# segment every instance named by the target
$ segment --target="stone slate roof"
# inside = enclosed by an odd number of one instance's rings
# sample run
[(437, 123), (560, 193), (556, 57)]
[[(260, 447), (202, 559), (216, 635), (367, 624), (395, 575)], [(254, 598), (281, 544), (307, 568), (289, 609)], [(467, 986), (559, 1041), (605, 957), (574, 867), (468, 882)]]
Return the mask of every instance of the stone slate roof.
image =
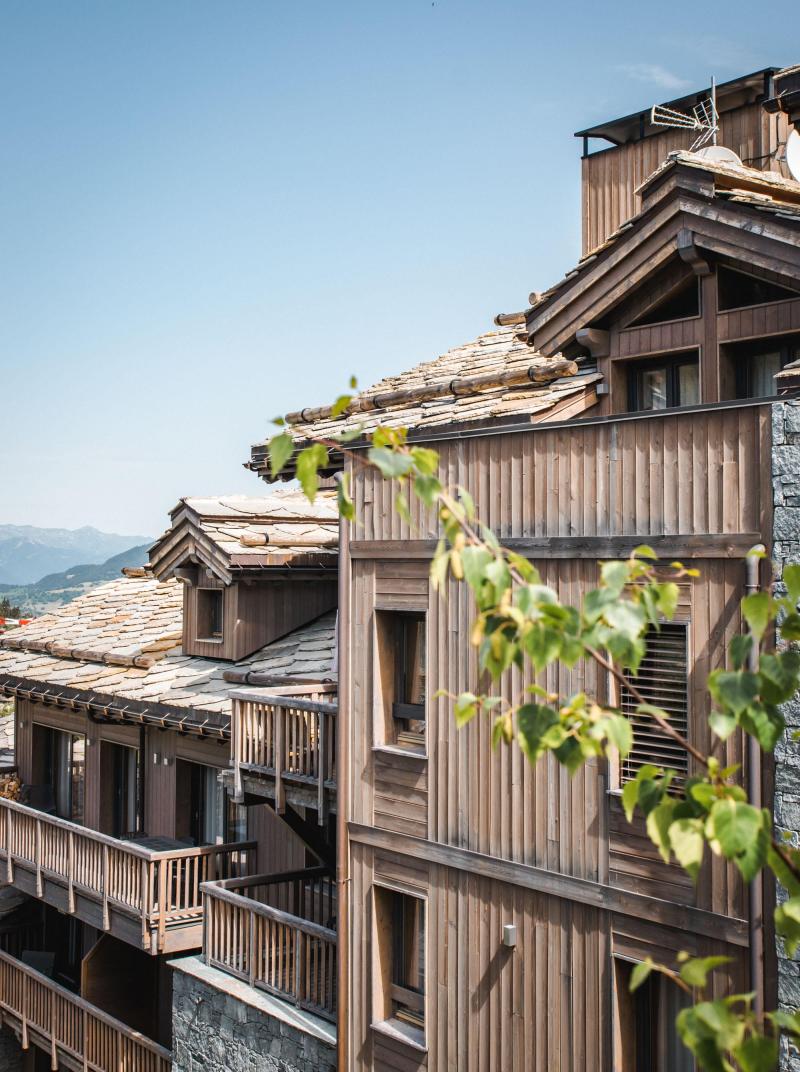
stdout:
[(100, 586), (62, 608), (0, 638), (0, 692), (6, 679), (18, 678), (112, 698), (225, 714), (230, 713), (229, 691), (242, 688), (223, 680), (224, 671), (239, 669), (306, 678), (336, 678), (332, 671), (335, 642), (335, 613), (331, 613), (261, 649), (238, 664), (184, 655), (181, 648), (182, 612), (182, 585), (175, 580), (160, 582), (144, 571), (129, 571), (135, 574)]
[(150, 566), (160, 580), (168, 577), (187, 560), (200, 561), (226, 583), (230, 583), (234, 573), (273, 567), (335, 566), (338, 556), (338, 517), (335, 494), (321, 492), (312, 505), (299, 490), (279, 489), (267, 496), (188, 497), (181, 500), (171, 513), (172, 524), (150, 550)]
[[(311, 435), (318, 438), (359, 429), (366, 435), (380, 425), (420, 430), (435, 429), (445, 425), (473, 423), (511, 417), (538, 418), (571, 399), (578, 411), (595, 401), (586, 390), (600, 379), (593, 367), (581, 369), (560, 357), (548, 358), (531, 351), (516, 326), (507, 324), (398, 375), (387, 377), (358, 394), (348, 411), (340, 417), (330, 417), (325, 408), (304, 410), (288, 417), (290, 433), (301, 443)], [(264, 445), (254, 447), (250, 466), (264, 474)]]

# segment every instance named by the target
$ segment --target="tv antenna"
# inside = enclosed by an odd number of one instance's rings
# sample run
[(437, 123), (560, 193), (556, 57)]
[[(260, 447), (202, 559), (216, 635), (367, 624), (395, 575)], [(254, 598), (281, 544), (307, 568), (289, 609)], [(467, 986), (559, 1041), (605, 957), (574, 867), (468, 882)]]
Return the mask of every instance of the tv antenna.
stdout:
[(716, 147), (719, 128), (719, 117), (716, 106), (716, 85), (715, 80), (712, 76), (710, 96), (698, 102), (693, 108), (691, 113), (685, 113), (664, 105), (654, 105), (651, 109), (650, 122), (654, 125), (697, 132), (697, 136), (691, 146), (690, 151), (695, 152), (710, 144)]

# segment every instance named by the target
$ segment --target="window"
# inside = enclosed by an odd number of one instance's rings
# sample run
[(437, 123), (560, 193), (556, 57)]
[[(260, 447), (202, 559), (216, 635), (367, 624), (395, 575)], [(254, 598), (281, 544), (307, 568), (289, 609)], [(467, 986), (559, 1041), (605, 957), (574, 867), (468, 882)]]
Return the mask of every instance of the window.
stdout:
[(782, 342), (778, 340), (762, 340), (757, 343), (751, 343), (730, 348), (731, 358), (734, 364), (736, 381), (736, 397), (741, 398), (758, 398), (771, 397), (777, 394), (775, 375), (787, 364), (800, 356), (800, 347), (793, 342)]
[(423, 898), (395, 890), (374, 886), (375, 901), (376, 945), (378, 956), (378, 987), (375, 997), (376, 1002), (375, 1019), (378, 1023), (390, 1023), (408, 1038), (418, 1043), (424, 1040), (425, 1016), (425, 903)]
[[(628, 678), (647, 702), (663, 709), (668, 713), (672, 725), (684, 736), (688, 736), (688, 623), (662, 623), (659, 629), (650, 628), (645, 635), (646, 652), (637, 676)], [(648, 716), (636, 714), (637, 702), (625, 686), (620, 689), (619, 706), (631, 721), (633, 728), (633, 746), (630, 753), (620, 764), (620, 784), (632, 780), (643, 765), (650, 764), (673, 770), (678, 784), (688, 776), (688, 757), (684, 749), (660, 731)]]
[(45, 743), (46, 753), (45, 758), (46, 780), (52, 788), (55, 811), (59, 817), (81, 824), (84, 820), (85, 746), (85, 736), (55, 729), (46, 730)]
[(627, 326), (634, 327), (641, 327), (674, 320), (699, 316), (700, 310), (699, 281), (693, 276), (680, 284), (666, 297), (657, 303)]
[(197, 845), (210, 845), (239, 840), (245, 838), (247, 823), (247, 810), (245, 806), (235, 804), (229, 797), (221, 780), (219, 768), (178, 759), (177, 770), (177, 781), (176, 836)]
[(725, 311), (800, 297), (800, 293), (775, 283), (731, 269), (720, 267), (718, 271), (718, 306), (721, 311)]
[(380, 743), (391, 744), (419, 751), (424, 749), (426, 717), (426, 615), (422, 612), (399, 612), (377, 611), (378, 642), (378, 692), (377, 701), (383, 713), (384, 732)]
[(651, 411), (698, 404), (700, 400), (698, 357), (697, 352), (679, 355), (673, 358), (655, 359), (631, 365), (628, 372), (629, 411)]
[(223, 641), (223, 610), (224, 590), (217, 589), (199, 588), (197, 592), (197, 640)]
[(692, 1004), (692, 998), (661, 974), (653, 973), (633, 994), (629, 992), (630, 975), (634, 967), (633, 963), (614, 958), (615, 986), (615, 1072), (694, 1072), (695, 1067), (691, 1052), (682, 1044), (675, 1025), (676, 1017), (682, 1008)]
[(111, 757), (111, 775), (110, 789), (112, 796), (111, 802), (110, 831), (111, 835), (120, 838), (139, 832), (138, 811), (138, 788), (139, 784), (138, 749), (113, 743), (109, 746), (103, 741), (103, 748), (110, 747)]

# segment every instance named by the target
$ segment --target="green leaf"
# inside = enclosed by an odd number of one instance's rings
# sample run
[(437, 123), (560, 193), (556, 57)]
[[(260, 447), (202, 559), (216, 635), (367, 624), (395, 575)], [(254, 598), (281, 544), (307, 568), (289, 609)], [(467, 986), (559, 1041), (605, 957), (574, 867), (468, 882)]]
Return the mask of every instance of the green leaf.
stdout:
[(433, 588), (437, 591), (442, 592), (446, 591), (446, 586), (449, 569), (450, 559), (450, 552), (447, 547), (444, 540), (439, 539), (431, 564), (430, 573)]
[(350, 473), (345, 471), (337, 482), (337, 503), (339, 512), (342, 517), (349, 521), (355, 520), (355, 507), (350, 494)]
[(646, 624), (644, 609), (638, 604), (626, 600), (613, 602), (604, 610), (604, 617), (609, 626), (623, 635), (626, 639), (633, 640), (639, 637)]
[(728, 708), (735, 716), (740, 714), (757, 698), (759, 683), (757, 675), (747, 671), (736, 671), (714, 670), (708, 676), (708, 688), (714, 698), (720, 706)]
[(714, 733), (723, 741), (727, 740), (736, 728), (737, 722), (734, 716), (715, 710), (709, 716), (709, 724)]
[(413, 447), (410, 452), (413, 463), (416, 468), (418, 473), (424, 476), (432, 476), (436, 474), (438, 468), (439, 458), (438, 452), (432, 449), (421, 447)]
[(492, 554), (484, 548), (475, 546), (467, 546), (462, 552), (462, 557), (465, 580), (474, 591), (481, 586), (485, 577), (486, 568), (493, 559)]
[(725, 956), (707, 956), (709, 957), (687, 959), (683, 964), (680, 970), (680, 977), (688, 985), (702, 990), (707, 984), (707, 978), (709, 973), (720, 966), (731, 962), (733, 958)]
[(655, 965), (652, 959), (648, 956), (645, 960), (636, 964), (631, 973), (629, 984), (629, 990), (631, 993), (638, 989), (648, 978), (654, 970)]
[(470, 721), (477, 714), (479, 703), (477, 696), (470, 692), (464, 692), (459, 695), (455, 701), (454, 710), (456, 725), (459, 729)]
[(647, 816), (646, 827), (651, 840), (658, 849), (661, 856), (665, 863), (670, 863), (671, 845), (669, 831), (673, 824), (675, 801), (665, 800), (652, 809)]
[(662, 615), (669, 620), (673, 618), (677, 608), (679, 596), (679, 587), (673, 582), (665, 582), (657, 585), (657, 602)]
[(472, 495), (464, 488), (459, 485), (458, 490), (459, 500), (464, 509), (467, 519), (471, 521), (475, 518), (475, 505)]
[(735, 670), (741, 670), (746, 664), (754, 642), (752, 635), (748, 634), (738, 634), (731, 639), (730, 648), (731, 660)]
[(785, 641), (793, 641), (800, 640), (800, 614), (796, 613), (788, 613), (782, 620), (780, 624), (780, 632), (781, 638)]
[(642, 559), (657, 560), (658, 556), (654, 550), (649, 545), (641, 544), (634, 549), (632, 553), (632, 557)]
[(270, 439), (267, 447), (270, 465), (270, 473), (273, 478), (277, 477), (282, 471), (294, 451), (294, 441), (289, 433), (284, 432), (276, 435)]
[(368, 452), (368, 458), (371, 463), (376, 466), (386, 479), (395, 479), (405, 476), (413, 467), (413, 461), (410, 454), (384, 446), (372, 446)]
[(629, 564), (625, 561), (610, 561), (601, 563), (601, 578), (604, 586), (612, 590), (618, 596), (621, 594), (629, 578)]
[(433, 506), (437, 497), (442, 492), (442, 486), (438, 478), (434, 476), (427, 476), (417, 475), (414, 479), (414, 491), (418, 498), (429, 508)]
[(743, 1072), (771, 1072), (776, 1066), (778, 1058), (778, 1039), (757, 1034), (751, 1034), (742, 1044), (733, 1050), (733, 1055), (737, 1060)]
[(768, 592), (762, 591), (746, 595), (741, 602), (741, 608), (750, 630), (757, 640), (761, 640), (771, 619), (772, 599)]
[(800, 685), (800, 653), (791, 650), (780, 652), (762, 654), (759, 660), (760, 695), (767, 704), (781, 704), (792, 698)]
[(331, 408), (331, 416), (335, 418), (341, 415), (347, 408), (352, 400), (353, 395), (347, 394), (343, 394), (336, 399)]
[(796, 607), (800, 600), (800, 563), (794, 563), (785, 566), (783, 570), (783, 580), (787, 590), (788, 599)]
[(322, 444), (314, 443), (300, 452), (297, 457), (296, 474), (304, 493), (310, 502), (314, 503), (319, 486), (318, 469), (326, 465), (328, 461), (328, 452)]
[(632, 820), (635, 807), (639, 802), (640, 793), (642, 786), (650, 781), (657, 775), (658, 771), (656, 767), (648, 764), (643, 764), (639, 769), (635, 778), (625, 783), (622, 792), (622, 802), (628, 823)]
[(505, 560), (501, 557), (497, 557), (485, 567), (485, 576), (493, 586), (495, 590), (495, 599), (499, 601), (501, 594), (511, 587), (511, 575)]
[(628, 718), (622, 715), (613, 715), (603, 720), (602, 725), (609, 740), (623, 758), (628, 756), (633, 745), (633, 732), (631, 724)]
[(674, 853), (679, 863), (696, 883), (703, 858), (705, 843), (702, 820), (694, 818), (681, 818), (675, 820), (670, 826), (668, 832), (668, 838)]
[(765, 813), (747, 803), (723, 799), (716, 802), (711, 808), (705, 827), (706, 836), (713, 851), (736, 863), (747, 881), (752, 879), (766, 859), (765, 826)]
[(557, 713), (551, 706), (529, 703), (521, 706), (517, 712), (517, 730), (520, 746), (530, 763), (535, 763), (539, 757), (547, 749), (543, 739), (545, 735), (550, 728), (559, 724), (559, 718)]
[(794, 896), (781, 903), (776, 909), (774, 915), (775, 926), (778, 934), (783, 938), (788, 956), (793, 957), (800, 943), (800, 897)]

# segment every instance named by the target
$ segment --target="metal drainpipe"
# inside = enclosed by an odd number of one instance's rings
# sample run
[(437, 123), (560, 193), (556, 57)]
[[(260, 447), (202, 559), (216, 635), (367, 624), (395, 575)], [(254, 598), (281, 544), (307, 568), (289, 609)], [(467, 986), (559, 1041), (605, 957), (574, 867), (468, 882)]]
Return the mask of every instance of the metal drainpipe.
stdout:
[[(349, 1047), (348, 1031), (349, 921), (349, 855), (347, 822), (348, 816), (349, 756), (349, 588), (350, 584), (349, 523), (340, 516), (339, 523), (337, 648), (338, 684), (338, 700), (336, 744), (337, 826), (337, 950), (338, 958), (337, 981), (337, 1065), (339, 1072), (347, 1072)], [(337, 480), (342, 480), (342, 474), (337, 474)]]
[[(764, 1013), (764, 940), (763, 919), (764, 891), (762, 875), (758, 875), (750, 885), (749, 938), (749, 960), (751, 987), (755, 992), (754, 1008), (757, 1013)], [(748, 794), (751, 804), (759, 809), (763, 807), (762, 795), (762, 754), (758, 743), (754, 737), (748, 735), (748, 759), (747, 772)], [(745, 591), (748, 595), (760, 591), (759, 573), (761, 558), (749, 556), (745, 559), (746, 571)], [(757, 644), (753, 644), (748, 659), (748, 669), (754, 672), (758, 669), (759, 652)], [(764, 545), (758, 544), (752, 550), (765, 552)]]

